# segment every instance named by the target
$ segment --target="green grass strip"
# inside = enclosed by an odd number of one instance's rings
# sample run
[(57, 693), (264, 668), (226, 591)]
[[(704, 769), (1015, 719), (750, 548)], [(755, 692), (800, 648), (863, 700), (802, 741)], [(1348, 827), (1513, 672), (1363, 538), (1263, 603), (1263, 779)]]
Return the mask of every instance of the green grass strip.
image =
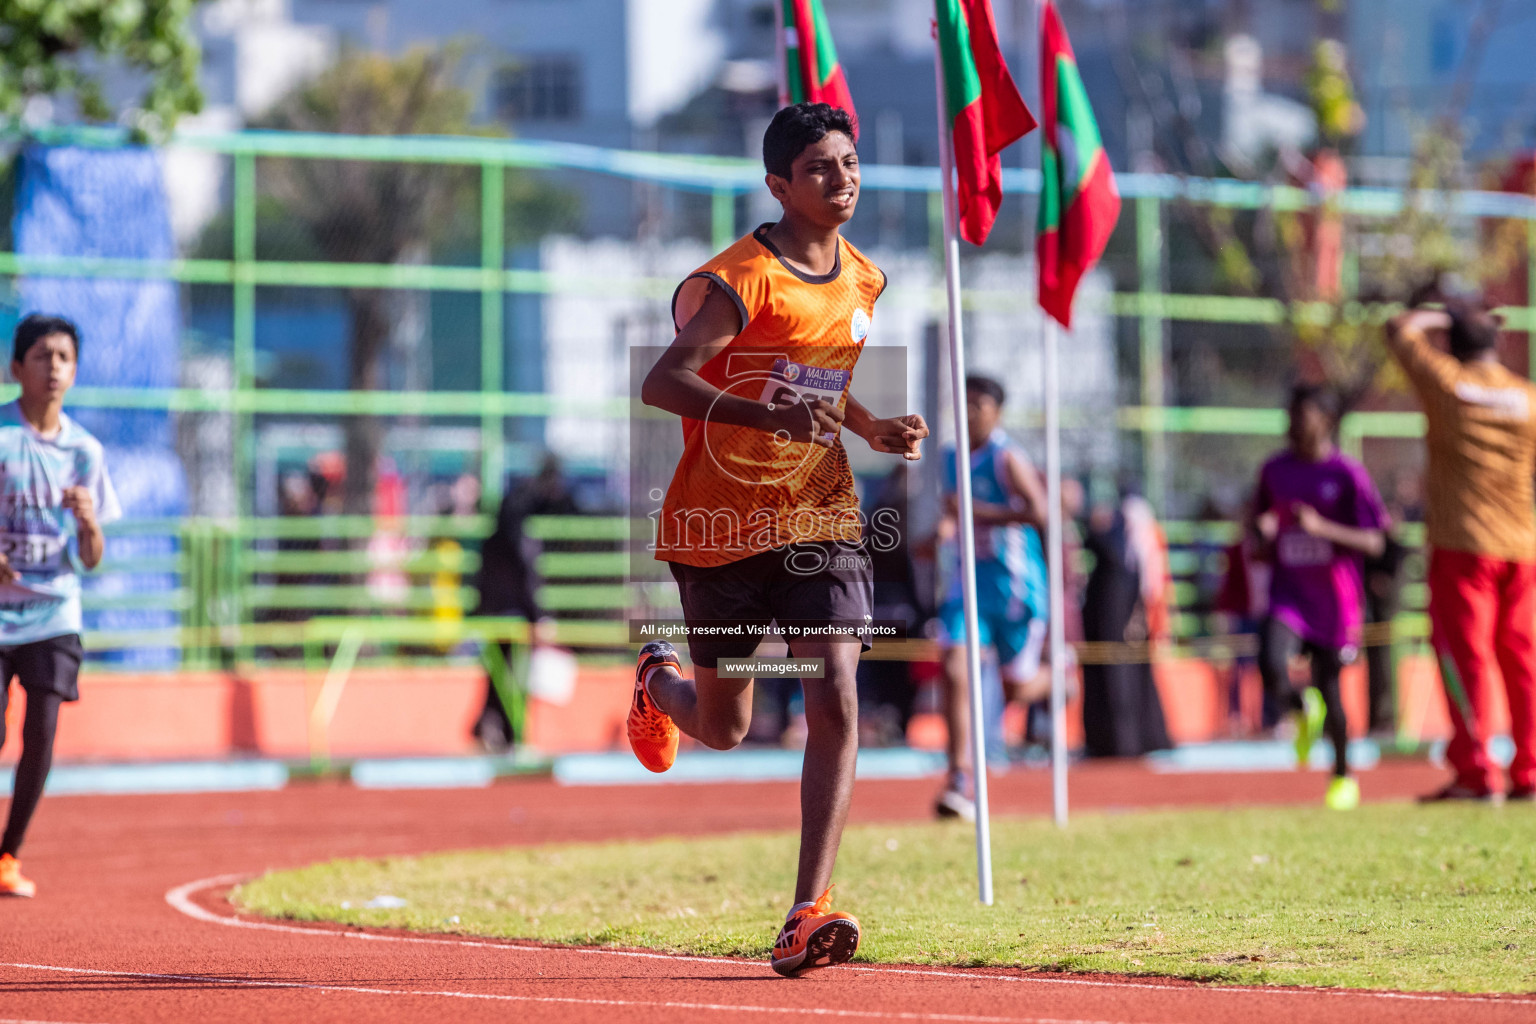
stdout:
[[(846, 833), (838, 867), (837, 905), (859, 916), (865, 932), (860, 961), (1112, 972), (1225, 982), (1484, 992), (1536, 991), (1536, 807), (1373, 805), (1348, 815), (1306, 808), (1082, 815), (1064, 832), (1038, 819), (995, 821), (996, 906), (984, 909), (975, 901), (973, 845), (968, 827), (925, 824), (854, 827)], [(346, 860), (267, 875), (240, 888), (233, 898), (250, 911), (279, 917), (474, 935), (765, 958), (791, 894), (797, 837), (789, 832), (704, 838), (466, 852), (381, 860)], [(406, 900), (399, 909), (369, 909), (365, 905), (381, 895)]]

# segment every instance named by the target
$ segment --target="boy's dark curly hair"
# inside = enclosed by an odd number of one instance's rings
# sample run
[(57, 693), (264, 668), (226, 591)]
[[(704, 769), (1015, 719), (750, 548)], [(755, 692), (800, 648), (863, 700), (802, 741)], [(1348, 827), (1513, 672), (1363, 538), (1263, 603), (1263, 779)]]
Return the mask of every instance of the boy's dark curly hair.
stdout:
[(825, 103), (799, 103), (779, 110), (766, 130), (763, 142), (763, 160), (767, 172), (787, 180), (791, 179), (793, 162), (806, 148), (819, 142), (830, 132), (841, 132), (854, 141), (857, 137), (856, 122), (848, 112)]

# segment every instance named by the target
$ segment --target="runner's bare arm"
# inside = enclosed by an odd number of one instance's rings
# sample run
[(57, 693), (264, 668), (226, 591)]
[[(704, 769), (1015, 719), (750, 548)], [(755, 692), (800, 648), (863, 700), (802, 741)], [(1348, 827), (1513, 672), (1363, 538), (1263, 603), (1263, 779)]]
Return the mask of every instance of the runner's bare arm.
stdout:
[[(973, 522), (980, 526), (1001, 526), (1025, 523), (1033, 524), (1032, 514), (1008, 505), (973, 501)], [(945, 514), (958, 521), (959, 502), (957, 493), (945, 494), (944, 505)]]
[(907, 461), (918, 461), (921, 457), (920, 442), (931, 433), (921, 414), (910, 414), (901, 417), (877, 418), (850, 393), (847, 398), (845, 424), (850, 431), (867, 441), (872, 449), (878, 452), (902, 455)]
[(17, 577), (15, 570), (10, 564), (7, 556), (0, 554), (0, 584), (5, 584), (13, 582)]
[(1292, 507), (1297, 523), (1306, 534), (1329, 541), (1334, 544), (1370, 557), (1381, 555), (1385, 545), (1385, 532), (1379, 529), (1354, 527), (1328, 519), (1311, 506), (1303, 503), (1299, 503)]
[(1045, 483), (1035, 466), (1015, 452), (1005, 450), (1005, 468), (1004, 483), (1016, 499), (1023, 502), (1024, 507), (1020, 511), (1024, 523), (1041, 528), (1047, 524), (1048, 498)]
[(699, 376), (699, 370), (726, 347), (741, 330), (741, 313), (723, 289), (711, 284), (700, 309), (683, 328), (646, 377), (641, 390), (641, 399), (645, 404), (686, 418), (755, 428), (770, 433), (785, 432), (791, 441), (808, 442), (829, 447), (844, 418), (842, 411), (819, 399), (771, 408), (757, 401), (723, 391)]
[(1279, 534), (1280, 519), (1262, 473), (1252, 499), (1248, 504), (1248, 510), (1244, 526), (1247, 537), (1256, 544), (1253, 556), (1257, 561), (1272, 561), (1274, 544)]
[(1393, 317), (1386, 325), (1387, 347), (1403, 368), (1406, 375), (1417, 384), (1437, 380), (1455, 371), (1455, 359), (1438, 349), (1429, 342), (1429, 331), (1447, 331), (1452, 323), (1448, 313), (1436, 310), (1412, 309)]
[[(1022, 524), (1043, 528), (1046, 522), (1047, 499), (1044, 484), (1036, 468), (1009, 450), (1004, 453), (1004, 486), (1018, 502), (1007, 504), (973, 502), (973, 521), (978, 525), (988, 526)], [(958, 517), (958, 496), (952, 493), (945, 496), (945, 510), (947, 515)]]
[(77, 525), (77, 542), (79, 557), (85, 568), (94, 569), (101, 561), (104, 551), (104, 535), (96, 517), (95, 501), (89, 489), (80, 485), (64, 490), (62, 506), (74, 513)]

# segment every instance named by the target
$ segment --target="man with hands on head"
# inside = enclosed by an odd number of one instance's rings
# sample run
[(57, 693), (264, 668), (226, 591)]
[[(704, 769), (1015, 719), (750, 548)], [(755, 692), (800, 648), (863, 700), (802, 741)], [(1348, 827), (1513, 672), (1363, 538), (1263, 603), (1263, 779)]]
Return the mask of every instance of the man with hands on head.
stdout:
[(1439, 309), (1413, 308), (1388, 322), (1385, 340), (1421, 401), (1427, 424), (1426, 523), (1432, 640), (1447, 694), (1454, 735), (1445, 753), (1456, 777), (1425, 801), (1490, 801), (1499, 797), (1498, 772), (1485, 747), (1487, 704), (1495, 675), (1502, 677), (1508, 701), (1515, 751), (1504, 796), (1508, 800), (1536, 801), (1536, 509), (1532, 475), (1536, 468), (1536, 387), (1500, 364), (1496, 345), (1500, 324), (1479, 302), (1451, 299)]

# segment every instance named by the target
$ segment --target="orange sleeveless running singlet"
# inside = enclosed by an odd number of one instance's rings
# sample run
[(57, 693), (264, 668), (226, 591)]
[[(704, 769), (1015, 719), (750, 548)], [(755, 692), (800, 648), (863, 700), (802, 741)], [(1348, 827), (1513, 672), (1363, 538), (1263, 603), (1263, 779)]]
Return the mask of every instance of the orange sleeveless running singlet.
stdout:
[[(886, 286), (885, 274), (846, 240), (840, 239), (834, 269), (824, 276), (809, 275), (787, 264), (765, 236), (770, 225), (761, 226), (685, 278), (673, 298), (673, 319), (679, 332), (700, 309), (712, 287), (721, 288), (736, 303), (741, 319), (741, 332), (699, 371), (702, 378), (725, 392), (764, 402), (794, 402), (811, 395), (845, 409), (854, 368), (870, 329), (874, 303)], [(657, 559), (697, 566), (719, 566), (791, 543), (829, 541), (857, 543), (862, 534), (852, 472), (840, 435), (830, 449), (807, 442), (791, 442), (754, 428), (683, 418), (684, 451), (666, 495), (657, 529)]]

